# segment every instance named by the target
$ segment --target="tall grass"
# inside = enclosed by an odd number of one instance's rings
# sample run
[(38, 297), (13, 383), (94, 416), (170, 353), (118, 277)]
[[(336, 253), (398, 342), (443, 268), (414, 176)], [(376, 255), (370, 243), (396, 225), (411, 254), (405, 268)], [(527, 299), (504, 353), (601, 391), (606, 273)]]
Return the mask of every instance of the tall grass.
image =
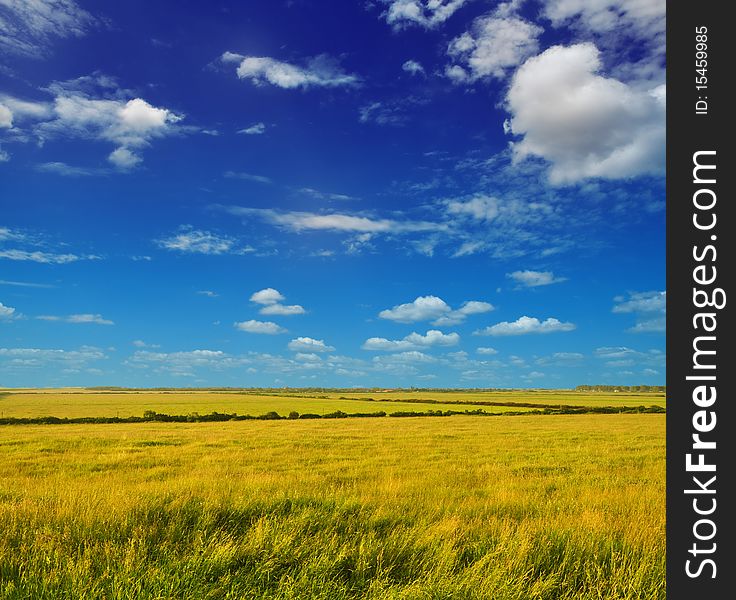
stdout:
[(397, 599), (401, 598), (566, 599), (579, 598), (624, 599), (664, 598), (664, 418), (660, 415), (579, 415), (482, 419), (472, 417), (174, 424), (27, 426), (0, 429), (0, 598), (250, 598)]

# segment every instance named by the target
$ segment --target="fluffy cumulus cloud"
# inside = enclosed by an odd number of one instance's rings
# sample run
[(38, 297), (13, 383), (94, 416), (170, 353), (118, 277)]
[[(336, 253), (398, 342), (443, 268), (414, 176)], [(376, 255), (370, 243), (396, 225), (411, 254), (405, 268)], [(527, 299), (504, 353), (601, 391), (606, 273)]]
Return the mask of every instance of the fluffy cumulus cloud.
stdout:
[(388, 7), (382, 14), (387, 23), (398, 29), (410, 26), (420, 26), (426, 28), (433, 28), (443, 23), (448, 19), (469, 0), (381, 0)]
[(292, 64), (269, 57), (245, 56), (227, 51), (221, 57), (221, 61), (225, 63), (237, 63), (236, 73), (238, 78), (250, 80), (256, 85), (270, 84), (285, 89), (320, 87), (337, 87), (354, 86), (359, 83), (359, 79), (356, 75), (345, 72), (334, 58), (327, 55), (320, 55), (307, 60), (304, 65)]
[(266, 288), (253, 293), (250, 298), (250, 301), (258, 304), (267, 305), (272, 305), (285, 300), (285, 297), (277, 290), (273, 288)]
[(297, 352), (301, 352), (314, 353), (331, 352), (335, 350), (335, 348), (324, 343), (324, 340), (319, 340), (308, 337), (298, 337), (288, 342), (288, 349)]
[(430, 330), (424, 335), (414, 332), (399, 340), (390, 340), (385, 338), (373, 337), (366, 340), (362, 346), (362, 349), (376, 351), (394, 351), (392, 352), (404, 351), (435, 346), (453, 346), (459, 344), (460, 336), (456, 333), (445, 334), (438, 330)]
[(474, 21), (472, 29), (453, 39), (448, 47), (448, 55), (456, 62), (446, 68), (445, 74), (456, 83), (472, 82), (484, 78), (503, 79), (510, 70), (538, 52), (537, 39), (543, 31), (540, 27), (520, 17), (510, 14), (506, 10), (500, 9), (491, 14), (480, 17)]
[(241, 322), (236, 322), (233, 326), (237, 329), (248, 333), (272, 335), (285, 333), (288, 331), (274, 322), (266, 321), (249, 320)]
[(252, 294), (250, 298), (251, 301), (262, 306), (258, 313), (265, 315), (276, 315), (285, 316), (305, 314), (305, 309), (300, 305), (285, 305), (281, 303), (286, 298), (279, 291), (272, 288), (266, 288)]
[(512, 144), (516, 160), (532, 156), (540, 157), (550, 162), (549, 177), (552, 184), (569, 184), (588, 178), (626, 178), (644, 174), (661, 174), (664, 166), (665, 130), (665, 97), (663, 85), (646, 90), (600, 74), (601, 62), (598, 49), (590, 42), (565, 47), (555, 46), (528, 60), (520, 67), (514, 76), (506, 99), (511, 118), (506, 125), (507, 131), (521, 138)]
[(475, 335), (502, 336), (511, 336), (533, 334), (542, 334), (558, 332), (566, 332), (574, 330), (576, 327), (573, 323), (567, 322), (562, 322), (555, 318), (548, 318), (542, 321), (534, 317), (523, 316), (515, 321), (511, 322), (504, 321), (475, 332)]
[(618, 297), (614, 299), (615, 304), (611, 312), (621, 314), (635, 314), (637, 323), (627, 331), (634, 333), (661, 333), (666, 331), (666, 291), (649, 291), (647, 292), (635, 292), (629, 293), (628, 297)]
[(32, 58), (40, 58), (48, 55), (55, 40), (60, 38), (81, 37), (90, 30), (101, 25), (100, 21), (72, 0), (1, 0), (0, 5), (0, 51)]
[(37, 129), (41, 135), (60, 135), (107, 141), (117, 146), (107, 158), (112, 164), (124, 170), (133, 168), (142, 160), (137, 152), (149, 145), (154, 139), (170, 135), (175, 132), (175, 124), (184, 118), (167, 109), (154, 106), (141, 98), (134, 98), (129, 100), (97, 98), (86, 95), (77, 90), (59, 87), (53, 108), (55, 118), (39, 125)]
[[(7, 96), (0, 96), (0, 103), (5, 110), (0, 109), (0, 122), (5, 122), (26, 139), (32, 135), (41, 143), (50, 138), (70, 137), (102, 142), (113, 146), (113, 150), (108, 153), (108, 161), (120, 171), (129, 171), (142, 162), (141, 151), (152, 144), (154, 140), (190, 130), (177, 124), (184, 118), (165, 107), (157, 107), (127, 90), (120, 88), (114, 78), (98, 73), (66, 81), (55, 81), (42, 90), (54, 97), (49, 102), (33, 102)], [(106, 170), (88, 170), (87, 174), (104, 174)]]
[(489, 312), (495, 308), (489, 303), (480, 301), (467, 301), (459, 308), (454, 310), (441, 298), (434, 296), (419, 296), (413, 302), (397, 305), (392, 308), (381, 311), (378, 316), (383, 319), (404, 323), (412, 323), (422, 321), (431, 321), (435, 325), (441, 326), (458, 324), (464, 321), (467, 316)]
[(536, 287), (549, 285), (566, 281), (566, 278), (560, 277), (556, 277), (553, 272), (547, 271), (520, 270), (505, 275), (522, 287)]
[(406, 72), (412, 75), (424, 75), (425, 73), (424, 67), (418, 62), (414, 60), (406, 60), (402, 65), (402, 69)]
[(235, 240), (229, 237), (212, 233), (208, 231), (198, 230), (184, 227), (181, 232), (170, 237), (158, 240), (158, 244), (165, 249), (177, 251), (185, 253), (194, 253), (214, 255), (224, 254), (235, 249)]
[(478, 347), (476, 350), (477, 353), (483, 355), (493, 355), (498, 354), (498, 350), (495, 349), (491, 347)]

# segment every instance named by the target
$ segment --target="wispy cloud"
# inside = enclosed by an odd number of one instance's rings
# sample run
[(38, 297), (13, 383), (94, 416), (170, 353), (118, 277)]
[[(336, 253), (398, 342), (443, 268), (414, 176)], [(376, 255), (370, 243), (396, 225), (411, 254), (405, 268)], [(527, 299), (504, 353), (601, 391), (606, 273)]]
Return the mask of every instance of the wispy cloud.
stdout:
[(169, 250), (173, 250), (185, 253), (194, 253), (216, 255), (227, 253), (235, 249), (236, 242), (234, 239), (227, 236), (217, 234), (207, 231), (194, 229), (187, 227), (183, 227), (181, 232), (170, 237), (158, 240), (158, 244), (162, 247)]
[(240, 134), (251, 135), (260, 135), (265, 133), (266, 127), (263, 122), (258, 122), (246, 128), (241, 129), (236, 132)]
[(0, 285), (3, 285), (17, 287), (42, 288), (51, 288), (56, 287), (51, 284), (31, 282), (24, 282), (8, 280), (0, 280)]
[(257, 85), (269, 84), (286, 89), (318, 87), (349, 87), (357, 85), (360, 80), (358, 76), (344, 71), (340, 66), (336, 59), (324, 54), (309, 59), (302, 65), (293, 64), (268, 57), (247, 56), (227, 51), (220, 58), (223, 63), (238, 63), (236, 73), (239, 79), (246, 79)]
[(650, 291), (646, 292), (630, 292), (628, 298), (621, 296), (614, 298), (615, 303), (611, 312), (621, 314), (634, 314), (637, 320), (634, 326), (627, 330), (633, 333), (662, 333), (666, 331), (666, 291)]
[(257, 175), (244, 172), (226, 171), (224, 174), (225, 178), (238, 179), (249, 181), (266, 184), (271, 184), (272, 180), (265, 176)]
[(421, 221), (399, 221), (388, 219), (377, 219), (369, 217), (342, 213), (329, 213), (325, 214), (297, 211), (278, 211), (274, 209), (251, 208), (235, 206), (220, 206), (221, 209), (235, 216), (251, 216), (295, 232), (314, 230), (328, 230), (355, 233), (368, 233), (372, 234), (391, 233), (443, 231), (448, 227), (444, 224)]
[(84, 167), (74, 166), (61, 162), (49, 162), (47, 163), (42, 163), (36, 166), (37, 171), (57, 174), (62, 176), (71, 177), (81, 177), (105, 175), (110, 173), (109, 169), (92, 168)]
[(516, 282), (521, 287), (536, 287), (549, 285), (566, 281), (566, 278), (560, 277), (555, 277), (553, 272), (549, 271), (542, 271), (525, 270), (521, 271), (516, 271), (511, 273), (507, 273), (506, 276)]
[(99, 314), (82, 313), (84, 314), (73, 314), (65, 316), (47, 315), (41, 315), (36, 317), (36, 319), (47, 321), (54, 321), (75, 324), (86, 324), (109, 325), (114, 325), (113, 321), (105, 318)]
[(102, 25), (102, 21), (80, 7), (72, 0), (55, 0), (51, 1), (37, 0), (32, 1), (14, 0), (4, 0), (0, 5), (0, 51), (37, 59), (50, 54), (55, 39), (83, 36), (89, 31)]
[(5, 259), (19, 261), (28, 261), (49, 264), (65, 264), (83, 260), (94, 260), (99, 259), (99, 256), (93, 255), (78, 255), (69, 253), (63, 254), (38, 251), (31, 251), (16, 249), (0, 249), (0, 259)]

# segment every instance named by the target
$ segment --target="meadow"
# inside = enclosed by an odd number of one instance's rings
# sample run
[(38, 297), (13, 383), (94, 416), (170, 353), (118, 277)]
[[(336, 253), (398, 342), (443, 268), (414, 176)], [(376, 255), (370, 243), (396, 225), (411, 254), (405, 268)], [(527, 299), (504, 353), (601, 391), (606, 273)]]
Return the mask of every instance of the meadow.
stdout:
[[(210, 599), (387, 599), (441, 598), (506, 600), (596, 598), (604, 599), (665, 598), (665, 416), (660, 414), (584, 414), (481, 417), (254, 421), (214, 423), (161, 423), (1, 426), (0, 435), (0, 598)], [(117, 397), (119, 405), (131, 400), (131, 395), (98, 394)], [(288, 402), (326, 400), (293, 397)], [(163, 401), (162, 410), (178, 413)]]
[(337, 411), (353, 413), (443, 410), (473, 410), (480, 409), (495, 413), (526, 411), (534, 408), (523, 405), (546, 406), (611, 407), (665, 406), (665, 394), (643, 393), (605, 393), (544, 390), (478, 391), (332, 391), (322, 392), (291, 390), (243, 390), (235, 391), (195, 390), (191, 391), (173, 390), (100, 391), (77, 388), (37, 390), (0, 390), (0, 417), (116, 417), (140, 416), (147, 410), (168, 414), (185, 415), (193, 413), (206, 414), (215, 411), (222, 413), (258, 416), (273, 410), (284, 417), (291, 412), (325, 414)]

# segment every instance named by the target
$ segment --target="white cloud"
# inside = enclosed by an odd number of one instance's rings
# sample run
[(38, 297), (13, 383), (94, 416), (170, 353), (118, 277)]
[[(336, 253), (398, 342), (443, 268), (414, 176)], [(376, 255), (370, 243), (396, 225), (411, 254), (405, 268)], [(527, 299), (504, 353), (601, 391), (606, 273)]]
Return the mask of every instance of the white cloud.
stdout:
[(125, 147), (119, 147), (110, 153), (108, 160), (117, 167), (123, 170), (131, 169), (137, 166), (142, 160), (142, 158), (127, 148)]
[(245, 181), (253, 181), (259, 183), (268, 184), (273, 183), (271, 179), (265, 176), (258, 175), (242, 172), (226, 171), (223, 175), (228, 178), (247, 180)]
[(225, 52), (220, 58), (225, 63), (239, 63), (236, 72), (239, 79), (249, 79), (256, 85), (267, 83), (286, 89), (300, 88), (354, 86), (360, 81), (356, 75), (345, 72), (334, 58), (327, 55), (320, 55), (307, 60), (304, 66), (295, 65), (268, 57), (245, 56), (229, 52)]
[(433, 28), (443, 23), (448, 19), (469, 0), (382, 0), (383, 3), (388, 5), (387, 10), (382, 15), (390, 25), (397, 29), (413, 25), (417, 25), (428, 29)]
[(278, 291), (272, 288), (266, 288), (253, 293), (250, 298), (250, 301), (258, 304), (267, 305), (272, 305), (285, 300), (285, 297)]
[(402, 69), (406, 72), (412, 75), (424, 75), (425, 73), (424, 67), (418, 62), (414, 60), (406, 60), (402, 65)]
[(48, 349), (32, 348), (0, 348), (0, 367), (7, 369), (29, 369), (38, 368), (50, 365), (67, 367), (83, 368), (91, 362), (108, 358), (100, 349), (83, 345), (79, 350)]
[(259, 314), (268, 315), (288, 316), (305, 314), (306, 310), (300, 305), (285, 305), (280, 303), (286, 298), (279, 291), (272, 288), (265, 288), (251, 295), (250, 300), (255, 303), (264, 306), (259, 310)]
[(509, 322), (505, 321), (474, 332), (475, 335), (504, 336), (508, 336), (532, 334), (541, 334), (557, 332), (565, 332), (574, 330), (577, 327), (572, 323), (566, 322), (562, 322), (555, 318), (548, 318), (543, 321), (533, 317), (523, 316), (513, 322)]
[(406, 323), (436, 319), (451, 311), (450, 306), (445, 303), (441, 298), (434, 296), (421, 296), (416, 298), (413, 302), (395, 306), (391, 309), (382, 310), (378, 316), (381, 318)]
[(288, 212), (282, 212), (271, 209), (250, 208), (233, 206), (221, 207), (231, 214), (238, 216), (255, 216), (275, 225), (297, 232), (312, 230), (317, 231), (321, 230), (375, 234), (382, 233), (397, 233), (445, 230), (448, 228), (443, 224), (419, 221), (398, 221), (387, 219), (373, 219), (368, 217), (337, 213), (325, 214), (298, 211)]
[(5, 151), (0, 148), (0, 163), (9, 161), (11, 157), (9, 153)]
[(39, 251), (29, 251), (17, 249), (7, 249), (5, 250), (0, 250), (0, 259), (4, 258), (9, 260), (24, 261), (29, 261), (48, 264), (65, 264), (82, 260), (92, 260), (100, 258), (94, 255), (83, 256), (72, 254), (62, 254)]
[(35, 317), (40, 320), (65, 322), (75, 324), (87, 324), (110, 325), (114, 325), (113, 321), (106, 319), (101, 314), (95, 314), (86, 313), (82, 314), (74, 314), (65, 316), (47, 315), (43, 315)]
[(437, 362), (436, 358), (417, 350), (412, 350), (384, 356), (378, 356), (373, 358), (374, 364), (385, 365), (390, 365), (397, 362), (402, 363), (432, 363)]
[(300, 352), (307, 352), (311, 353), (318, 352), (331, 352), (335, 350), (335, 348), (324, 343), (324, 340), (319, 340), (308, 337), (298, 337), (289, 341), (288, 346), (289, 350)]
[(539, 365), (550, 366), (577, 366), (584, 358), (583, 354), (575, 352), (556, 352), (551, 355), (538, 358), (535, 363)]
[(424, 335), (414, 332), (405, 337), (401, 340), (389, 340), (385, 338), (374, 337), (366, 340), (362, 346), (364, 350), (385, 351), (399, 351), (410, 350), (418, 348), (436, 346), (450, 346), (457, 345), (461, 337), (456, 333), (445, 334), (437, 330), (430, 330)]
[(268, 321), (247, 320), (249, 321), (237, 322), (233, 325), (238, 330), (250, 333), (273, 335), (285, 333), (288, 331), (275, 323)]
[(215, 292), (210, 290), (198, 290), (196, 293), (199, 295), (201, 295), (213, 298), (218, 296), (220, 295)]
[(597, 356), (604, 359), (615, 359), (629, 357), (637, 354), (637, 351), (626, 347), (600, 347), (595, 350), (596, 357)]
[(53, 137), (71, 137), (108, 142), (116, 146), (108, 158), (111, 163), (124, 170), (130, 169), (140, 162), (139, 150), (148, 146), (156, 139), (184, 132), (188, 130), (177, 125), (184, 117), (166, 108), (153, 106), (142, 98), (134, 97), (131, 91), (119, 88), (115, 79), (99, 73), (71, 80), (53, 83), (43, 90), (54, 95), (53, 103), (47, 104), (26, 102), (15, 99), (11, 104), (6, 96), (2, 101), (13, 110), (38, 121), (31, 129), (40, 141)]
[(499, 202), (495, 197), (478, 196), (467, 200), (458, 200), (456, 199), (443, 201), (447, 212), (450, 215), (470, 218), (479, 221), (484, 221), (489, 222), (496, 218), (499, 214)]
[(617, 302), (612, 309), (612, 313), (635, 313), (637, 321), (634, 326), (627, 330), (632, 333), (661, 333), (666, 331), (666, 291), (649, 291), (647, 292), (630, 292), (628, 299), (620, 297), (613, 299)]
[(56, 174), (58, 175), (70, 177), (82, 177), (100, 175), (106, 174), (108, 171), (101, 169), (87, 168), (74, 166), (61, 162), (49, 162), (45, 163), (42, 163), (36, 166), (36, 170), (43, 172)]
[(13, 124), (13, 114), (10, 109), (6, 106), (0, 102), (0, 128), (12, 128)]
[(328, 192), (324, 192), (311, 188), (305, 187), (297, 190), (302, 193), (306, 194), (314, 198), (322, 200), (337, 200), (342, 201), (351, 200), (355, 199), (353, 197), (345, 194), (341, 194)]
[(618, 29), (629, 31), (632, 27), (642, 32), (647, 31), (651, 34), (663, 33), (665, 28), (666, 1), (658, 0), (544, 0), (544, 14), (557, 26), (575, 18), (585, 29), (596, 32), (606, 32)]
[(134, 340), (132, 343), (133, 346), (140, 348), (159, 348), (160, 346), (161, 345), (155, 344), (149, 344), (142, 340)]
[(553, 184), (567, 184), (593, 177), (618, 179), (645, 174), (661, 174), (664, 167), (665, 133), (665, 108), (663, 87), (642, 91), (615, 79), (598, 75), (601, 65), (598, 49), (590, 42), (567, 47), (555, 46), (526, 61), (515, 74), (507, 98), (507, 105), (512, 116), (506, 128), (523, 139), (513, 143), (514, 156), (518, 161), (530, 156), (539, 156), (550, 162), (549, 177)]
[(5, 320), (9, 320), (13, 319), (16, 312), (16, 309), (12, 307), (3, 305), (0, 301), (0, 321)]
[(432, 325), (442, 326), (455, 325), (463, 322), (467, 316), (489, 312), (496, 308), (489, 303), (481, 301), (466, 301), (459, 309), (451, 311), (433, 321)]
[(185, 228), (182, 232), (166, 239), (158, 240), (158, 244), (162, 247), (169, 250), (174, 250), (186, 253), (197, 253), (213, 255), (219, 255), (233, 250), (236, 241), (226, 236), (218, 235), (210, 232)]
[(514, 68), (538, 51), (537, 39), (542, 33), (542, 28), (517, 16), (494, 13), (480, 17), (474, 21), (471, 32), (467, 32), (451, 41), (448, 47), (448, 54), (455, 60), (463, 63), (463, 67), (456, 65), (446, 68), (446, 75), (456, 83), (478, 80), (487, 77), (503, 79), (508, 71)]
[(306, 310), (300, 305), (290, 305), (274, 304), (272, 305), (266, 306), (260, 309), (258, 313), (265, 315), (278, 315), (285, 316), (306, 314)]
[(478, 347), (476, 350), (477, 353), (483, 355), (493, 355), (498, 354), (498, 350), (494, 348), (490, 347)]
[(662, 333), (666, 332), (666, 317), (659, 317), (657, 318), (647, 319), (639, 321), (632, 327), (628, 329), (629, 332), (634, 333)]
[(664, 313), (666, 309), (666, 291), (650, 291), (648, 292), (633, 292), (629, 294), (629, 298), (626, 300), (622, 298), (617, 298), (617, 303), (611, 311), (615, 313)]
[(48, 54), (55, 38), (81, 37), (91, 29), (100, 25), (100, 21), (71, 0), (3, 0), (0, 4), (0, 51), (32, 58), (40, 58)]
[(450, 306), (440, 298), (435, 296), (420, 296), (410, 303), (398, 305), (380, 312), (378, 317), (403, 323), (411, 323), (421, 321), (431, 321), (436, 325), (442, 326), (459, 324), (464, 321), (467, 316), (491, 311), (495, 308), (490, 303), (479, 301), (467, 301), (458, 310), (452, 310)]
[(262, 122), (258, 122), (246, 128), (240, 130), (239, 129), (237, 133), (249, 135), (260, 135), (264, 133), (266, 128), (265, 124)]
[(552, 271), (541, 271), (525, 270), (523, 271), (516, 271), (511, 273), (507, 273), (506, 276), (510, 278), (522, 287), (536, 287), (549, 285), (566, 281), (566, 278), (559, 277), (555, 277)]

